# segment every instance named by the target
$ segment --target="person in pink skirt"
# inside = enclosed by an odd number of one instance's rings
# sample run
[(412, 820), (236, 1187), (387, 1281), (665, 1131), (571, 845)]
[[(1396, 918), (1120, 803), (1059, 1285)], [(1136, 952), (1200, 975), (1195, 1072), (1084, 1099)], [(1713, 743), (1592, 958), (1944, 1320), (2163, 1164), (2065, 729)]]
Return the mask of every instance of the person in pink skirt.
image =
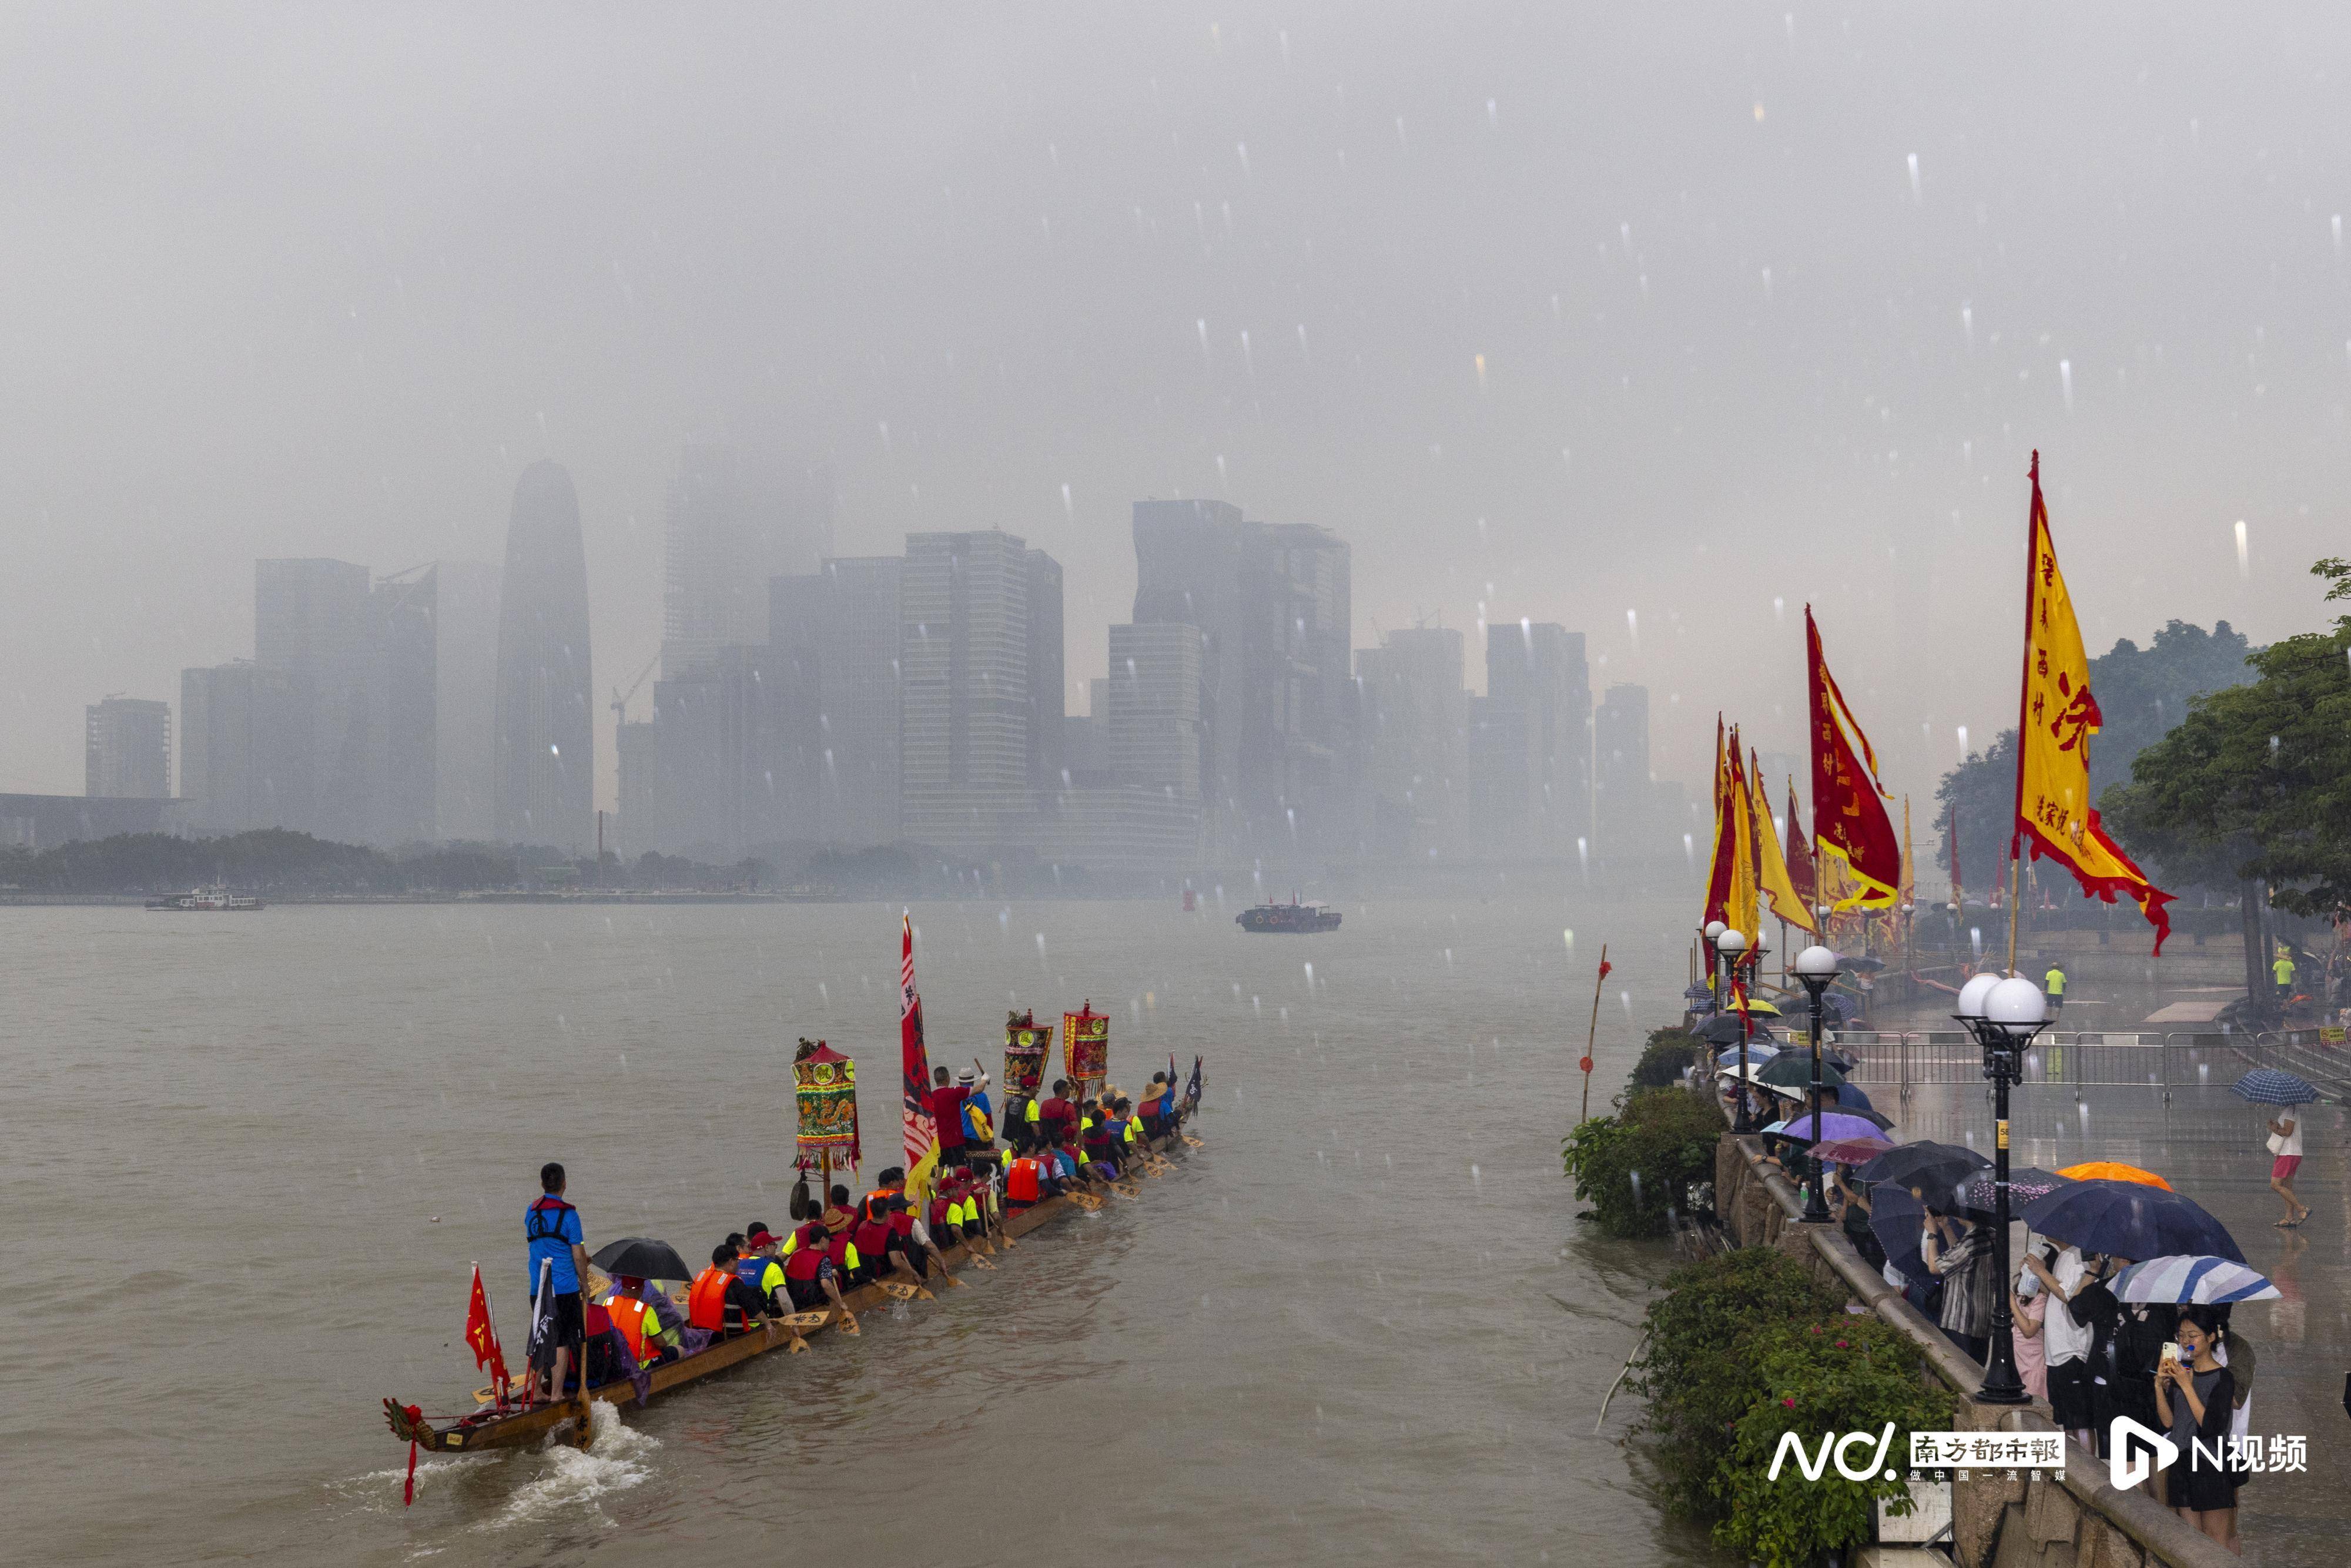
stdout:
[[(2045, 1402), (2049, 1399), (2046, 1348), (2042, 1333), (2049, 1299), (2033, 1272), (2026, 1270), (2011, 1285), (2012, 1343), (2016, 1365), (2021, 1380), (2033, 1398)], [(2045, 1268), (2053, 1265), (2057, 1249), (2045, 1246), (2042, 1261)], [(2022, 1286), (2032, 1286), (2031, 1295), (2020, 1293)]]

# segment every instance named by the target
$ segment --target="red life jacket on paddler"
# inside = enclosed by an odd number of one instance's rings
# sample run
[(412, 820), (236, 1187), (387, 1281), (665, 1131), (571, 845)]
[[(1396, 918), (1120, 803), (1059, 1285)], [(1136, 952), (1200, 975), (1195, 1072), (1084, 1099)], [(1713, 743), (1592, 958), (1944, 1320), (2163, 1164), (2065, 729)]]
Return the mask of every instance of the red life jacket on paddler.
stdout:
[(727, 1284), (736, 1277), (732, 1270), (712, 1265), (705, 1268), (693, 1281), (689, 1294), (689, 1324), (716, 1333), (725, 1327), (725, 1306)]
[(649, 1333), (658, 1332), (658, 1317), (648, 1304), (634, 1297), (614, 1294), (605, 1307), (632, 1353), (641, 1365), (656, 1360), (661, 1353), (658, 1345), (648, 1346)]
[(889, 1227), (892, 1233), (901, 1239), (910, 1238), (913, 1232), (914, 1217), (912, 1210), (893, 1211), (889, 1219)]
[(828, 1249), (803, 1242), (783, 1263), (787, 1279), (797, 1283), (806, 1284), (817, 1279), (820, 1266), (829, 1257)]
[(1033, 1203), (1039, 1200), (1040, 1187), (1040, 1162), (1033, 1156), (1023, 1156), (1012, 1161), (1008, 1178), (1008, 1196), (1014, 1202)]
[(845, 1278), (849, 1270), (847, 1255), (852, 1244), (852, 1227), (845, 1226), (830, 1233), (827, 1249), (836, 1270)]
[(853, 1228), (852, 1239), (862, 1257), (878, 1268), (885, 1256), (892, 1228), (882, 1218), (867, 1218)]
[(929, 1204), (926, 1216), (927, 1226), (935, 1237), (942, 1235), (948, 1223), (949, 1201), (943, 1194), (933, 1197)]

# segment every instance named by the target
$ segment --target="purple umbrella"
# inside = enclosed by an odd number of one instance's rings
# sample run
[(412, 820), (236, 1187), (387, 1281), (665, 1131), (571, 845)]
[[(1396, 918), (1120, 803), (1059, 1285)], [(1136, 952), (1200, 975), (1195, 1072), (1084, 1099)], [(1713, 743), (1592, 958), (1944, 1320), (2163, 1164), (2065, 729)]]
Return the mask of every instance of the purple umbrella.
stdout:
[(1820, 1128), (1816, 1132), (1810, 1113), (1792, 1119), (1782, 1131), (1787, 1137), (1809, 1142), (1820, 1137), (1835, 1138), (1865, 1138), (1877, 1136), (1879, 1130), (1876, 1124), (1862, 1117), (1826, 1112), (1820, 1118)]

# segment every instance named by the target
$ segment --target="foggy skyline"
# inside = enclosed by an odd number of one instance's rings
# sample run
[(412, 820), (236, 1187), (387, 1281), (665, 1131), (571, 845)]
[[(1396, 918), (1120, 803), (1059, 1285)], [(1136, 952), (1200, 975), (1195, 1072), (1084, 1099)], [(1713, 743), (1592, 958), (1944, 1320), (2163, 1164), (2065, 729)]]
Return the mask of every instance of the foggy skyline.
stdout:
[[(686, 441), (730, 440), (833, 471), (838, 555), (897, 554), (907, 532), (1002, 527), (1063, 564), (1071, 709), (1134, 595), (1130, 503), (1151, 496), (1226, 498), (1265, 521), (1322, 524), (1353, 546), (1354, 647), (1427, 615), (1475, 636), (1479, 612), (1586, 632), (1594, 699), (1618, 681), (1649, 685), (1656, 774), (1702, 785), (1718, 706), (1763, 751), (1801, 748), (1803, 601), (1899, 792), (1925, 797), (1959, 752), (2012, 723), (2028, 452), (2041, 448), (2054, 534), (2095, 653), (2177, 619), (2228, 619), (2261, 643), (2321, 622), (2312, 558), (2343, 551), (2351, 309), (2344, 96), (2351, 26), (2306, 4), (2238, 16), (2164, 6), (1567, 15), (1550, 7), (1025, 8), (1016, 13), (381, 9), (24, 12), (5, 71), (11, 361), (0, 438), (11, 568), (0, 580), (13, 669), (0, 692), (0, 789), (77, 792), (86, 706), (112, 692), (179, 703), (181, 670), (253, 653), (255, 559), (333, 556), (389, 574), (439, 557), (497, 561), (517, 477), (544, 457), (577, 481), (599, 672), (635, 671), (661, 644), (663, 498)], [(612, 804), (608, 673), (593, 691), (598, 805)]]

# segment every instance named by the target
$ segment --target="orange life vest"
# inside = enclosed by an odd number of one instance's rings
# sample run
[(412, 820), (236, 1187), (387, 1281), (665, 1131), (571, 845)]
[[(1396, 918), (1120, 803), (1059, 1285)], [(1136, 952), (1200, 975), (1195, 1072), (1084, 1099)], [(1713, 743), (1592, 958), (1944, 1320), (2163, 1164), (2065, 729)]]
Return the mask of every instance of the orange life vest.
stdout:
[(716, 1333), (724, 1327), (726, 1288), (735, 1276), (732, 1270), (712, 1265), (705, 1269), (693, 1282), (689, 1295), (689, 1322), (691, 1325)]
[(659, 1319), (648, 1304), (637, 1298), (616, 1294), (605, 1304), (610, 1316), (640, 1364), (648, 1364), (659, 1357), (662, 1348), (656, 1343), (648, 1343), (652, 1334), (659, 1331)]
[(1035, 1203), (1039, 1198), (1040, 1162), (1032, 1156), (1024, 1156), (1012, 1162), (1008, 1177), (1008, 1196), (1013, 1202)]

